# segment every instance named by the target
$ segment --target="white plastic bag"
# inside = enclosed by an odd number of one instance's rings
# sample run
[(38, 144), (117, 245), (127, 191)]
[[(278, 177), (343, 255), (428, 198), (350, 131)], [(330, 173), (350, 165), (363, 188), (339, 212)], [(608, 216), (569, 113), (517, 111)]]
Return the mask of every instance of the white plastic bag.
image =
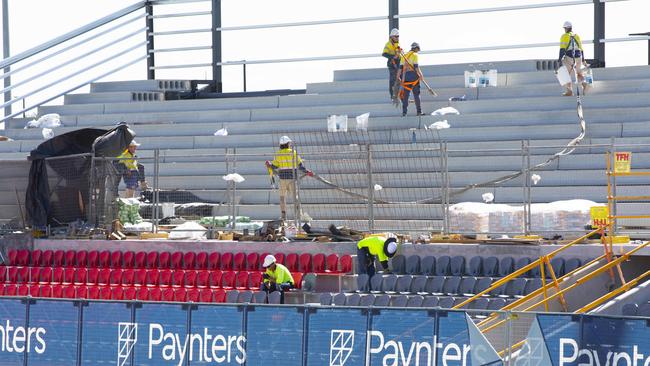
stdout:
[(192, 240), (200, 240), (205, 239), (207, 229), (206, 229), (201, 225), (195, 222), (187, 222), (183, 224), (178, 226), (170, 231), (168, 238), (177, 240), (181, 239)]
[(563, 86), (569, 83), (571, 83), (571, 78), (566, 66), (562, 66), (557, 70), (556, 74), (556, 78), (557, 78), (559, 83)]
[(356, 130), (359, 131), (367, 131), (369, 118), (370, 113), (365, 113), (356, 117)]
[(218, 130), (214, 133), (214, 136), (228, 136), (228, 132), (226, 127), (224, 127)]
[(459, 115), (460, 113), (458, 110), (453, 107), (443, 107), (445, 108), (441, 108), (431, 113), (431, 115), (438, 116), (436, 115), (441, 115), (454, 114)]
[(328, 132), (347, 132), (348, 120), (348, 115), (330, 115), (327, 120)]
[(51, 139), (53, 136), (54, 138), (54, 133), (52, 129), (48, 128), (43, 128), (42, 131), (43, 138), (46, 140)]
[(237, 173), (232, 173), (224, 176), (223, 175), (223, 179), (226, 181), (233, 181), (236, 183), (240, 183), (244, 181), (246, 179)]
[(441, 120), (443, 121), (438, 121), (433, 123), (426, 128), (436, 130), (446, 129), (450, 128), (450, 126), (447, 120)]

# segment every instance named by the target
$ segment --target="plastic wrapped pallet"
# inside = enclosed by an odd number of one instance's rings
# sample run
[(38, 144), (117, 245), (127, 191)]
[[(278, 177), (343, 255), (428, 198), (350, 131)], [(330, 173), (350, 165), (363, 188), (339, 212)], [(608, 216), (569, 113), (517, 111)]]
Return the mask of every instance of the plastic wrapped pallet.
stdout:
[(576, 200), (558, 201), (542, 204), (535, 204), (531, 205), (531, 229), (534, 231), (579, 231), (584, 230), (584, 227), (590, 223), (590, 208), (596, 206), (604, 206), (591, 200)]

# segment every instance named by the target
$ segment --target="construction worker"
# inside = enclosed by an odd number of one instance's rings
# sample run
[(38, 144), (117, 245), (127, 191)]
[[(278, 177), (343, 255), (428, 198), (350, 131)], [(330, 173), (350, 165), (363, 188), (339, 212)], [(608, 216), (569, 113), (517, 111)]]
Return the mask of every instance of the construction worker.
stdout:
[(357, 243), (357, 249), (358, 273), (366, 273), (370, 278), (376, 273), (375, 264), (375, 257), (379, 259), (385, 273), (390, 271), (388, 265), (388, 259), (393, 257), (397, 250), (397, 238), (392, 234), (388, 233), (386, 234), (374, 235), (363, 239)]
[(127, 149), (122, 154), (117, 157), (118, 160), (116, 166), (118, 172), (122, 175), (126, 188), (125, 198), (133, 198), (135, 193), (136, 188), (140, 187), (141, 190), (148, 190), (148, 185), (145, 179), (144, 165), (137, 163), (136, 149), (141, 145), (134, 140), (132, 140)]
[(295, 150), (291, 146), (292, 140), (287, 136), (282, 136), (279, 141), (280, 149), (276, 153), (272, 162), (265, 161), (267, 168), (273, 169), (278, 175), (280, 179), (279, 190), (281, 214), (281, 219), (286, 221), (286, 198), (289, 193), (295, 203), (297, 200), (295, 185), (296, 183), (295, 179), (297, 170), (305, 173), (309, 176), (313, 176), (312, 172), (304, 167), (302, 160)]
[(383, 51), (382, 56), (388, 59), (387, 61), (387, 65), (389, 72), (389, 90), (391, 101), (393, 98), (393, 90), (395, 86), (397, 73), (399, 66), (400, 56), (401, 50), (399, 46), (399, 31), (397, 28), (393, 28), (390, 32), (388, 41), (385, 45)]
[(268, 254), (264, 259), (263, 266), (266, 270), (263, 276), (263, 281), (261, 290), (270, 293), (278, 290), (281, 294), (281, 298), (280, 302), (284, 304), (284, 292), (289, 290), (295, 287), (294, 280), (290, 272), (286, 266), (276, 262), (276, 258), (272, 255)]
[[(572, 81), (577, 73), (578, 81), (582, 82), (583, 94), (588, 84), (584, 82), (584, 78), (582, 72), (582, 67), (585, 63), (584, 58), (584, 52), (581, 41), (580, 36), (572, 32), (572, 24), (570, 21), (566, 21), (563, 26), (565, 32), (561, 37), (560, 41), (559, 62), (565, 66), (571, 77)], [(570, 82), (564, 85), (566, 89), (562, 96), (573, 96), (573, 83)]]
[(417, 52), (421, 51), (418, 42), (413, 42), (411, 45), (411, 50), (400, 58), (400, 69), (398, 70), (397, 79), (401, 84), (402, 87), (400, 92), (402, 103), (402, 116), (406, 116), (408, 107), (410, 92), (413, 91), (416, 107), (417, 115), (423, 115), (421, 108), (420, 93), (420, 82), (423, 78), (418, 63), (418, 57)]

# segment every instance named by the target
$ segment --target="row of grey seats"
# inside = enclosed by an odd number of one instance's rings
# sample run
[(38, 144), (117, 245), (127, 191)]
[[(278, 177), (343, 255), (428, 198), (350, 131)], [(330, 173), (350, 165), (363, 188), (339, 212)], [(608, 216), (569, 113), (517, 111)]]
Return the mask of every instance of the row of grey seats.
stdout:
[(262, 291), (252, 292), (254, 291), (244, 291), (232, 290), (226, 292), (225, 303), (251, 303), (262, 304), (266, 303), (273, 304), (281, 304), (281, 296), (280, 292), (276, 291), (267, 294), (266, 292)]
[[(414, 294), (451, 295), (461, 295), (472, 296), (486, 291), (497, 279), (489, 277), (483, 277), (479, 278), (471, 276), (466, 277), (454, 276), (414, 276), (408, 275), (398, 276), (394, 274), (382, 275), (378, 274), (370, 278), (365, 274), (359, 274), (357, 278), (357, 292), (366, 293), (391, 293)], [(518, 277), (490, 291), (488, 295), (514, 298), (528, 295), (542, 286), (542, 279)]]
[(638, 304), (636, 303), (629, 303), (625, 304), (622, 308), (622, 316), (635, 316), (650, 317), (650, 302), (645, 303)]
[[(488, 257), (476, 256), (472, 257), (466, 266), (466, 260), (464, 256), (456, 256), (452, 257), (444, 255), (437, 258), (430, 256), (411, 255), (407, 257), (403, 255), (396, 255), (391, 261), (393, 273), (398, 274), (423, 275), (450, 276), (463, 276), (467, 275), (479, 277), (504, 277), (530, 264), (533, 259), (526, 257), (522, 257), (516, 260), (511, 256), (500, 258), (492, 256)], [(583, 262), (578, 258), (567, 259), (560, 257), (554, 257), (551, 262), (555, 275), (559, 277), (580, 267)], [(540, 267), (536, 267), (524, 275), (530, 278), (541, 277)], [(547, 270), (546, 277), (551, 278)]]
[[(320, 304), (324, 306), (358, 306), (395, 307), (438, 308), (449, 309), (463, 302), (468, 298), (464, 297), (440, 296), (404, 295), (394, 295), (382, 294), (380, 295), (351, 293), (353, 294), (339, 293), (333, 295), (329, 293), (322, 293), (320, 297)], [(507, 300), (503, 298), (482, 298), (477, 299), (462, 308), (464, 309), (481, 310), (499, 310), (508, 304), (513, 299)]]

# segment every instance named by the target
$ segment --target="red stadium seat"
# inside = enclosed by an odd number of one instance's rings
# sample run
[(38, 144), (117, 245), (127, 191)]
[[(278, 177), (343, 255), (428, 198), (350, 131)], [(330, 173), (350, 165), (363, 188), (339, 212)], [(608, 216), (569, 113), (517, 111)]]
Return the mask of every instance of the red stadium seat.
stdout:
[(259, 257), (258, 264), (259, 262), (259, 266), (257, 270), (261, 271), (265, 271), (265, 270), (262, 266), (264, 259), (269, 253), (262, 253)]
[(235, 287), (236, 283), (235, 284), (236, 278), (236, 272), (232, 271), (224, 271), (222, 277), (222, 288), (227, 289), (232, 289)]
[(97, 250), (93, 250), (88, 252), (87, 261), (88, 267), (91, 268), (95, 268), (99, 266), (99, 253)]
[(160, 273), (158, 269), (148, 269), (146, 273), (146, 285), (150, 287), (156, 287), (159, 285), (159, 281)]
[(196, 254), (193, 252), (188, 252), (184, 254), (183, 259), (183, 268), (188, 269), (195, 269), (196, 265)]
[(249, 253), (246, 257), (246, 270), (251, 271), (257, 271), (259, 267), (259, 257), (258, 253)]
[(171, 262), (170, 264), (172, 269), (181, 269), (183, 268), (182, 263), (183, 257), (183, 253), (181, 252), (173, 252), (171, 256)]
[(343, 273), (351, 273), (352, 271), (352, 258), (351, 256), (346, 254), (341, 257), (340, 260), (341, 267), (340, 272)]
[(222, 289), (218, 289), (213, 291), (213, 302), (218, 303), (225, 303), (226, 297), (226, 292)]
[(210, 271), (209, 286), (212, 288), (220, 288), (222, 284), (222, 278), (223, 272), (219, 270), (212, 270), (214, 271)]
[(98, 287), (100, 292), (100, 299), (105, 300), (111, 300), (112, 298), (112, 291), (111, 287)]
[(5, 294), (5, 289), (6, 285), (4, 283), (0, 283), (0, 296), (6, 295)]
[(11, 267), (7, 267), (7, 282), (10, 283), (17, 283), (18, 281), (18, 275), (19, 269), (22, 267), (9, 266)]
[(187, 300), (187, 292), (185, 288), (175, 288), (174, 291), (174, 297), (175, 301), (182, 302), (186, 302)]
[(210, 274), (210, 272), (206, 270), (200, 270), (197, 272), (196, 285), (197, 287), (201, 288), (205, 288), (209, 286)]
[(172, 271), (168, 269), (162, 269), (164, 270), (160, 270), (159, 285), (159, 286), (163, 287), (167, 287), (171, 286), (172, 282)]
[(112, 251), (110, 255), (110, 264), (111, 268), (121, 268), (123, 267), (122, 258), (122, 252), (120, 251)]
[(312, 271), (311, 254), (307, 253), (304, 253), (299, 256), (299, 264), (298, 268), (299, 272), (306, 273), (308, 273)]
[(135, 253), (135, 268), (146, 268), (146, 263), (147, 253), (142, 251)]
[(87, 282), (87, 274), (88, 270), (84, 267), (77, 267), (75, 273), (75, 284), (86, 284)]
[(147, 270), (145, 269), (138, 269), (134, 271), (134, 283), (133, 281), (134, 286), (145, 286), (146, 284), (146, 280)]
[(144, 301), (148, 301), (149, 299), (149, 288), (145, 287), (141, 287), (137, 289), (136, 298), (137, 300)]
[(7, 256), (9, 260), (9, 265), (13, 266), (17, 266), (18, 264), (18, 259), (17, 261), (18, 255), (18, 250), (12, 249), (8, 251)]
[(151, 301), (161, 301), (162, 299), (162, 291), (160, 288), (156, 287), (149, 289), (149, 296)]
[(52, 286), (48, 285), (42, 285), (44, 286), (39, 286), (40, 290), (40, 297), (44, 298), (48, 298), (52, 297)]
[(76, 265), (76, 251), (74, 250), (69, 250), (65, 252), (65, 266), (68, 267), (75, 267)]
[(236, 289), (241, 290), (246, 290), (248, 289), (249, 279), (249, 273), (246, 271), (241, 271), (237, 273), (236, 278)]
[(189, 270), (185, 272), (185, 287), (196, 287), (197, 276), (197, 272), (194, 270)]
[(208, 268), (208, 254), (205, 252), (199, 252), (196, 257), (196, 268), (198, 269), (202, 269), (204, 270)]
[(211, 289), (209, 289), (205, 288), (207, 289), (202, 289), (200, 292), (200, 302), (207, 303), (211, 303), (213, 299), (213, 294)]
[(60, 267), (64, 266), (65, 260), (65, 252), (62, 250), (55, 250), (53, 254), (53, 260), (52, 258), (53, 263), (53, 267)]
[(63, 297), (69, 299), (73, 299), (77, 296), (76, 295), (75, 287), (71, 285), (67, 286), (66, 285), (63, 289)]
[(208, 259), (208, 269), (212, 270), (216, 270), (220, 269), (220, 253), (218, 252), (213, 252), (209, 254)]
[(28, 266), (30, 262), (30, 251), (26, 249), (21, 249), (23, 250), (18, 250), (17, 257), (17, 265), (22, 266)]
[(158, 257), (159, 263), (159, 268), (166, 269), (170, 268), (171, 264), (171, 254), (168, 252), (161, 252)]
[(101, 291), (99, 287), (95, 286), (90, 286), (92, 287), (88, 287), (88, 299), (100, 299), (101, 295), (100, 294)]
[(40, 297), (40, 292), (41, 288), (39, 285), (35, 284), (35, 285), (30, 286), (29, 291), (29, 296), (34, 297)]
[(124, 294), (123, 296), (124, 300), (134, 300), (136, 299), (137, 289), (134, 287), (127, 287), (125, 288), (124, 289)]
[(75, 282), (75, 279), (76, 269), (72, 267), (68, 267), (64, 268), (64, 274), (63, 283), (66, 284), (71, 284)]
[(103, 251), (99, 253), (99, 257), (98, 266), (101, 268), (105, 268), (110, 267), (111, 255), (112, 254), (108, 251)]
[(51, 283), (53, 276), (53, 269), (50, 267), (41, 267), (41, 271), (40, 271), (38, 279), (37, 279), (39, 283), (43, 284), (47, 284)]
[[(127, 251), (123, 253), (122, 263), (122, 267), (125, 268), (134, 268), (135, 266), (135, 253), (132, 251)], [(114, 267), (119, 269), (119, 266)]]
[(111, 294), (111, 298), (114, 300), (123, 300), (124, 298), (124, 288), (122, 287), (112, 287), (110, 288)]
[(324, 254), (320, 253), (313, 255), (312, 262), (312, 271), (316, 273), (324, 273), (326, 270), (326, 258)]
[(149, 252), (146, 256), (146, 268), (147, 268), (151, 269), (158, 268), (158, 252), (152, 251), (153, 252)]
[(100, 285), (106, 285), (110, 284), (111, 276), (111, 269), (109, 268), (102, 268), (99, 272), (98, 281), (96, 282)]
[(54, 252), (51, 250), (44, 250), (42, 254), (40, 261), (41, 265), (44, 266), (48, 267), (52, 267), (53, 262), (53, 258)]
[(173, 272), (172, 277), (172, 286), (175, 287), (183, 287), (185, 283), (184, 281), (185, 279), (185, 272), (182, 270), (178, 269)]
[(63, 281), (64, 269), (61, 267), (54, 267), (53, 270), (53, 274), (51, 283), (54, 284), (61, 284)]
[(87, 299), (88, 297), (88, 288), (85, 286), (77, 286), (79, 287), (75, 287), (76, 291), (76, 298), (83, 299)]
[(249, 281), (249, 286), (248, 284), (249, 289), (254, 290), (256, 290), (260, 288), (263, 280), (263, 277), (262, 272), (250, 272)]
[(110, 271), (110, 282), (109, 282), (111, 286), (115, 286), (122, 285), (123, 283), (123, 272), (125, 271), (120, 268), (115, 268)]
[(30, 278), (30, 268), (32, 267), (18, 267), (18, 276), (17, 281), (20, 283), (25, 283), (29, 282)]
[(303, 273), (299, 272), (291, 273), (294, 280), (294, 287), (298, 289), (301, 289), (302, 287), (302, 283)]
[(162, 293), (162, 297), (163, 301), (167, 301), (169, 302), (174, 301), (174, 289), (170, 288), (165, 288)]
[[(277, 253), (273, 256), (276, 258), (276, 263), (285, 264), (285, 257), (284, 253)], [(263, 258), (262, 261), (263, 263)]]
[(42, 251), (37, 249), (38, 250), (34, 250), (31, 252), (31, 256), (30, 265), (34, 267), (38, 267), (42, 266), (42, 256), (43, 252)]
[(7, 284), (5, 288), (5, 295), (8, 296), (17, 296), (17, 285), (13, 284)]
[(122, 271), (122, 276), (121, 285), (124, 286), (129, 287), (134, 286), (135, 280), (135, 270), (131, 269), (126, 269)]
[(86, 250), (76, 251), (76, 266), (79, 267), (87, 267), (87, 261), (88, 253)]
[(92, 267), (88, 269), (87, 278), (87, 283), (90, 285), (94, 285), (98, 284), (99, 274), (100, 270), (98, 268)]
[(199, 302), (200, 300), (200, 292), (198, 289), (192, 288), (194, 289), (189, 289), (187, 292), (187, 301), (194, 302)]
[(233, 267), (233, 254), (228, 252), (229, 253), (223, 253), (221, 256), (221, 270), (226, 271), (231, 271)]
[(4, 266), (0, 266), (0, 283), (4, 283), (7, 281), (7, 277), (8, 267)]
[(30, 283), (37, 282), (39, 281), (40, 275), (41, 267), (28, 267), (30, 272), (28, 277)]
[(239, 252), (241, 253), (236, 253), (233, 258), (233, 270), (237, 271), (241, 271), (245, 270), (246, 266), (245, 264), (246, 258), (246, 254)]
[(25, 297), (29, 296), (30, 292), (30, 290), (29, 285), (25, 284), (22, 284), (18, 286), (17, 293), (18, 296)]
[[(335, 273), (339, 272), (338, 266), (339, 260), (339, 258), (337, 254), (333, 253), (333, 254), (328, 255), (326, 259), (326, 264), (325, 271)], [(315, 258), (314, 256), (314, 260), (315, 262)], [(314, 266), (315, 268), (315, 263)]]
[(54, 298), (63, 298), (63, 286), (59, 285), (54, 285), (53, 287), (52, 285), (51, 297)]
[(289, 253), (286, 258), (286, 262), (284, 264), (289, 270), (291, 272), (298, 272), (299, 270), (298, 260), (299, 260), (298, 254), (294, 253)]

